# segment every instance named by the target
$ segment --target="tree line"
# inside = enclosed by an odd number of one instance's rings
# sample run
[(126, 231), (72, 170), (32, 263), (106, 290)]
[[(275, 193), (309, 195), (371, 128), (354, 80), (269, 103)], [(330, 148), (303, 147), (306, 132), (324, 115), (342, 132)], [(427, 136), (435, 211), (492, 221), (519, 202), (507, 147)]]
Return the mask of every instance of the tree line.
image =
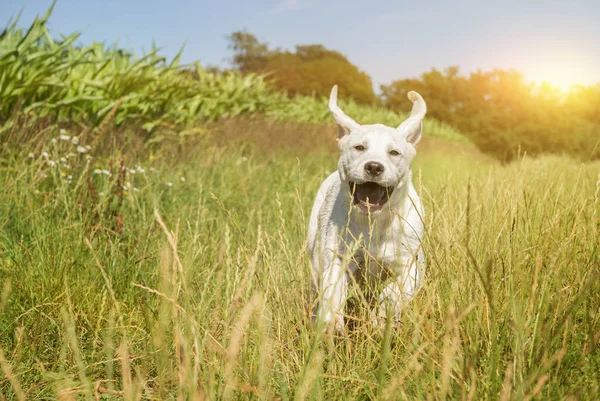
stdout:
[(472, 140), (483, 151), (507, 162), (520, 154), (567, 153), (586, 160), (600, 159), (600, 83), (594, 86), (576, 86), (565, 92), (546, 84), (534, 84), (527, 82), (519, 72), (511, 70), (478, 71), (467, 75), (461, 74), (459, 67), (451, 66), (442, 71), (433, 68), (417, 78), (401, 79), (380, 86), (381, 96), (375, 95), (371, 78), (340, 53), (317, 44), (296, 46), (294, 51), (270, 48), (268, 44), (260, 41), (251, 33), (239, 30), (228, 37), (233, 54), (232, 67), (242, 72), (263, 74), (274, 87), (290, 96), (301, 95), (327, 96), (332, 86), (337, 83), (344, 95), (361, 104), (377, 104), (395, 111), (409, 111), (410, 105), (406, 98), (406, 92), (416, 90), (426, 99), (430, 116), (456, 127)]

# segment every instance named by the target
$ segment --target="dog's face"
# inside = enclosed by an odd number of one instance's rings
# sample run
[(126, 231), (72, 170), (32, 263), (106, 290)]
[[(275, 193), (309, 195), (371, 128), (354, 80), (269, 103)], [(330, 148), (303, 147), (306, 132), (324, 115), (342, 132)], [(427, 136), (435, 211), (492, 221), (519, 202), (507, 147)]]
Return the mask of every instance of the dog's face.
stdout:
[(422, 120), (426, 112), (426, 106), (421, 96), (414, 92), (409, 93), (409, 99), (414, 103), (411, 116), (397, 128), (389, 127), (381, 124), (367, 125), (360, 125), (344, 114), (337, 105), (337, 86), (333, 87), (330, 99), (330, 109), (335, 120), (338, 125), (338, 141), (341, 153), (338, 165), (341, 180), (351, 193), (354, 207), (364, 213), (379, 214), (393, 196), (395, 190), (405, 184), (410, 172), (410, 166), (416, 153), (415, 145), (420, 140)]

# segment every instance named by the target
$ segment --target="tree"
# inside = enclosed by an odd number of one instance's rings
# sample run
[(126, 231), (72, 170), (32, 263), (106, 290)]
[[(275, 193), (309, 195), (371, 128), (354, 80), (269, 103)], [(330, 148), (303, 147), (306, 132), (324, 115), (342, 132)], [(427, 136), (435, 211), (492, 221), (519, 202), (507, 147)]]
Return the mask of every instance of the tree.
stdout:
[(252, 73), (266, 74), (267, 79), (278, 89), (286, 92), (289, 96), (300, 95), (328, 96), (333, 85), (337, 84), (345, 95), (360, 103), (372, 104), (378, 101), (373, 90), (371, 78), (365, 73), (361, 71), (342, 54), (318, 44), (297, 46), (293, 52), (278, 49), (270, 50), (267, 44), (259, 42), (254, 35), (246, 32), (235, 32), (229, 36), (230, 48), (234, 51), (233, 66), (243, 73)]
[(268, 45), (264, 43), (259, 42), (255, 36), (245, 31), (236, 31), (226, 38), (230, 41), (229, 47), (234, 53), (232, 63), (234, 67), (244, 73), (256, 72), (261, 70), (264, 68), (264, 64), (269, 55)]
[(494, 70), (486, 72), (478, 71), (467, 76), (460, 75), (458, 67), (449, 67), (443, 72), (433, 69), (417, 79), (403, 79), (381, 86), (384, 105), (395, 110), (406, 111), (406, 93), (410, 90), (417, 90), (428, 103), (428, 115), (456, 127), (469, 137), (483, 151), (503, 160), (509, 160), (521, 152), (532, 154), (549, 153), (567, 153), (588, 158), (600, 158), (600, 119), (597, 111), (600, 104), (600, 86), (575, 89), (568, 94), (563, 93), (547, 84), (535, 85), (527, 83), (521, 74), (512, 70)]

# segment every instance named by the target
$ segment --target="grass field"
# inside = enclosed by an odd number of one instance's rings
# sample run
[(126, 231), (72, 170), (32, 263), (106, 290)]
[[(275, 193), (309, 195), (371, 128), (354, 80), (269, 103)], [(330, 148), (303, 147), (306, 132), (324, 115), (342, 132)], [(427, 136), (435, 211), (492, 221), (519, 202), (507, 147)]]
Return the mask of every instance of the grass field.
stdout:
[(403, 313), (401, 327), (383, 333), (360, 321), (344, 339), (317, 335), (308, 315), (311, 307), (309, 261), (305, 254), (305, 232), (312, 199), (322, 179), (336, 167), (334, 128), (254, 120), (230, 120), (182, 143), (146, 148), (124, 132), (105, 128), (100, 138), (74, 127), (62, 132), (55, 126), (10, 128), (20, 135), (7, 136), (0, 164), (0, 362), (0, 400), (69, 399), (269, 399), (407, 399), (521, 400), (540, 399), (600, 399), (600, 253), (600, 164), (585, 164), (561, 157), (526, 158), (502, 166), (463, 143), (425, 136), (414, 166), (415, 184), (426, 206), (426, 251), (428, 268), (425, 287)]

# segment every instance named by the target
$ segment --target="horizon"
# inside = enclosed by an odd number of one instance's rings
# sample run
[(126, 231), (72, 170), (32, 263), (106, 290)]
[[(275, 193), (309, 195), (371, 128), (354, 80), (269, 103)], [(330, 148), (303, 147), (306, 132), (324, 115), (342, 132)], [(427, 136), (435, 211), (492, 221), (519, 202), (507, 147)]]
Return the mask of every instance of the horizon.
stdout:
[[(600, 53), (594, 50), (600, 42), (600, 25), (594, 22), (600, 15), (600, 4), (588, 1), (546, 3), (541, 1), (525, 4), (506, 2), (501, 5), (483, 5), (469, 0), (451, 5), (436, 1), (429, 5), (412, 4), (404, 10), (390, 0), (376, 2), (380, 7), (361, 7), (357, 1), (344, 3), (338, 0), (317, 3), (313, 0), (256, 1), (253, 5), (243, 1), (236, 2), (234, 14), (228, 5), (186, 1), (186, 7), (169, 7), (168, 3), (152, 0), (145, 3), (139, 0), (121, 4), (115, 0), (78, 2), (71, 0), (58, 0), (48, 23), (54, 37), (82, 30), (78, 43), (104, 42), (107, 46), (115, 44), (137, 52), (148, 50), (155, 41), (163, 55), (171, 60), (184, 45), (181, 63), (187, 64), (197, 60), (204, 66), (229, 67), (228, 60), (232, 55), (225, 37), (236, 30), (245, 30), (255, 35), (259, 41), (268, 43), (270, 48), (293, 50), (295, 45), (319, 44), (341, 53), (370, 76), (377, 93), (381, 84), (389, 84), (395, 80), (418, 77), (434, 68), (442, 71), (449, 66), (458, 66), (463, 76), (478, 70), (509, 69), (519, 71), (528, 82), (547, 83), (562, 90), (574, 85), (594, 86), (600, 84)], [(43, 15), (52, 4), (52, 0), (14, 0), (0, 7), (6, 10), (5, 25), (22, 10), (18, 26), (27, 27), (36, 15)], [(331, 23), (337, 19), (348, 23)], [(305, 29), (310, 21), (312, 29)], [(405, 56), (417, 52), (418, 56)]]

